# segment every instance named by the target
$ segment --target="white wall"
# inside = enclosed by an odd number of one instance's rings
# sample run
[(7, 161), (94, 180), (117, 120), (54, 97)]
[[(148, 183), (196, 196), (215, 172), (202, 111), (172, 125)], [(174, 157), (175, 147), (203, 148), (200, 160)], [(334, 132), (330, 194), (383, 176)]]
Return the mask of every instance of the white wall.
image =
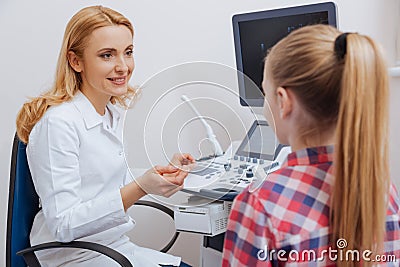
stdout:
[[(101, 4), (114, 8), (132, 20), (136, 29), (135, 46), (136, 69), (131, 84), (140, 84), (167, 67), (185, 62), (196, 61), (211, 61), (235, 67), (231, 20), (232, 14), (316, 2), (312, 1), (287, 0), (251, 1), (229, 0), (214, 1), (210, 0), (196, 1), (161, 0), (135, 1), (84, 1), (86, 2), (62, 0), (58, 1), (44, 0), (29, 1), (15, 0), (1, 0), (0, 5), (0, 69), (1, 85), (0, 95), (2, 102), (0, 116), (1, 125), (0, 142), (0, 211), (0, 252), (5, 252), (5, 233), (10, 157), (12, 137), (15, 131), (15, 121), (16, 113), (28, 96), (36, 96), (51, 85), (64, 27), (71, 16), (84, 5)], [(337, 0), (339, 28), (344, 31), (354, 31), (372, 36), (381, 43), (386, 51), (389, 65), (393, 65), (395, 56), (395, 32), (396, 0)], [(399, 141), (400, 127), (399, 113), (400, 93), (399, 78), (392, 79), (391, 112), (391, 162), (392, 176), (400, 186)], [(199, 237), (186, 236), (177, 245), (177, 251), (184, 253), (183, 257), (193, 264), (197, 264)], [(144, 150), (141, 127), (132, 125), (131, 129), (139, 135), (132, 144), (137, 150), (134, 156), (137, 166), (146, 167), (149, 161), (143, 156)], [(143, 102), (133, 109), (140, 125), (144, 121), (139, 119), (145, 106), (151, 104), (151, 96), (147, 98), (144, 90)], [(244, 117), (249, 118), (246, 110), (236, 107)], [(0, 263), (4, 261), (4, 253), (0, 253)], [(204, 106), (199, 109), (208, 110)]]

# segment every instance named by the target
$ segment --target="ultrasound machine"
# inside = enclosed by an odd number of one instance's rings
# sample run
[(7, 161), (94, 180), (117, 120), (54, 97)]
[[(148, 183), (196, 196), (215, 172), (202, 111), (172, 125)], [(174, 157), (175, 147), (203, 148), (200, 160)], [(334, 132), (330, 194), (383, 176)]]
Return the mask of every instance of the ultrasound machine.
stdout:
[[(222, 154), (221, 149), (209, 126), (205, 125), (210, 139), (216, 144), (216, 151), (215, 155), (197, 160), (196, 166), (185, 180), (183, 191), (196, 195), (217, 200), (232, 200), (245, 188), (251, 184), (260, 184), (272, 172), (279, 168), (290, 151), (290, 147), (278, 144), (273, 129), (266, 121), (256, 120), (242, 141), (233, 142), (226, 152)], [(239, 91), (241, 105), (247, 107), (262, 107), (264, 100), (261, 86), (263, 75), (264, 59), (268, 50), (280, 40), (294, 30), (307, 25), (318, 24), (328, 24), (336, 27), (336, 7), (333, 2), (323, 3), (240, 14), (234, 15), (232, 19)], [(182, 100), (187, 101), (196, 113), (196, 109), (190, 103), (190, 99), (183, 95)]]

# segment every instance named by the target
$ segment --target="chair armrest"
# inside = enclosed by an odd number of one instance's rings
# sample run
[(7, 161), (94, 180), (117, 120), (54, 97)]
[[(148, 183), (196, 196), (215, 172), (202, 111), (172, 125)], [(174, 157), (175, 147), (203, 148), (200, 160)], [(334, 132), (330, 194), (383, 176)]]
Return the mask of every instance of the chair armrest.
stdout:
[[(77, 248), (86, 249), (98, 252), (104, 255), (109, 257), (119, 263), (123, 267), (133, 267), (129, 260), (122, 254), (112, 249), (100, 244), (90, 242), (80, 241), (73, 241), (68, 243), (56, 242), (50, 242), (37, 245), (17, 252), (17, 254), (23, 257), (26, 263), (30, 267), (41, 267), (41, 266), (34, 252), (53, 248)], [(169, 215), (174, 220), (174, 212), (169, 208), (158, 203), (150, 201), (140, 200), (135, 203), (135, 205), (148, 206), (159, 210)], [(174, 236), (166, 246), (159, 251), (166, 253), (173, 245), (179, 236), (179, 232), (175, 232)]]
[(34, 252), (37, 251), (49, 249), (54, 248), (77, 248), (86, 249), (98, 252), (114, 260), (119, 263), (123, 267), (133, 267), (130, 261), (123, 255), (117, 251), (100, 244), (90, 242), (80, 241), (73, 241), (68, 243), (54, 242), (50, 242), (37, 245), (17, 252), (17, 255), (23, 256), (25, 261), (29, 267), (39, 267), (41, 266)]
[[(162, 211), (167, 214), (173, 219), (174, 219), (174, 212), (169, 208), (158, 203), (150, 201), (143, 200), (139, 200), (135, 202), (135, 205), (148, 206), (159, 210)], [(174, 235), (170, 241), (165, 247), (160, 250), (161, 252), (166, 253), (173, 245), (177, 239), (179, 235), (179, 232), (176, 231)]]

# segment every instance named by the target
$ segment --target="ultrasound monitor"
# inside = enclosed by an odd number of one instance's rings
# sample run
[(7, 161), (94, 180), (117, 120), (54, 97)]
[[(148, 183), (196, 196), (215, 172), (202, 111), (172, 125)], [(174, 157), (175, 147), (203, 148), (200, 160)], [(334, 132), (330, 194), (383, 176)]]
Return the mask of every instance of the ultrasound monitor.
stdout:
[(238, 72), (238, 81), (241, 106), (259, 107), (263, 106), (263, 97), (261, 86), (263, 77), (264, 59), (268, 50), (280, 40), (296, 29), (307, 25), (320, 24), (328, 24), (336, 27), (336, 5), (332, 2), (322, 3), (257, 12), (234, 15), (232, 19), (233, 26), (236, 61)]

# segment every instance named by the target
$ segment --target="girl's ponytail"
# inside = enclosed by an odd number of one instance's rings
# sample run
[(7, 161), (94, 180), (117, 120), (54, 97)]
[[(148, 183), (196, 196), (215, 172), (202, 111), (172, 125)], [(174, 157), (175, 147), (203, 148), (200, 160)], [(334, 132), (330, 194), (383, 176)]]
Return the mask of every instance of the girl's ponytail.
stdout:
[[(361, 253), (365, 250), (370, 250), (375, 253), (382, 251), (385, 231), (385, 223), (389, 183), (388, 162), (388, 78), (387, 69), (378, 46), (368, 37), (357, 34), (342, 34), (337, 37), (335, 44), (335, 52), (339, 64), (344, 64), (339, 103), (340, 101), (336, 132), (335, 161), (335, 181), (333, 199), (333, 216), (332, 220), (333, 242), (341, 238), (347, 241), (346, 250), (357, 250)], [(352, 266), (356, 263), (344, 262), (338, 263), (339, 266)]]

